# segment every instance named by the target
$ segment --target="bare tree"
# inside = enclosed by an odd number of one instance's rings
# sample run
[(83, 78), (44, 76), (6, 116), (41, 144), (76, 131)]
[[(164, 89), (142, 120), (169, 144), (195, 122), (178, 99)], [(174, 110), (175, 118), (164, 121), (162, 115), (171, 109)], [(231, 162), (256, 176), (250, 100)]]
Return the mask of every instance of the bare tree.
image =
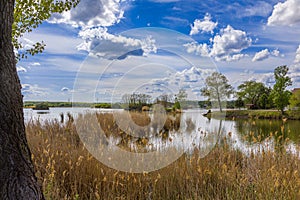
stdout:
[(229, 84), (228, 83), (228, 79), (222, 74), (217, 72), (213, 72), (212, 75), (206, 78), (206, 87), (202, 88), (201, 91), (202, 95), (209, 97), (210, 102), (211, 101), (214, 100), (218, 102), (218, 107), (219, 105), (220, 112), (222, 112), (222, 101), (226, 100), (227, 97), (228, 99), (230, 95), (234, 93), (233, 87)]

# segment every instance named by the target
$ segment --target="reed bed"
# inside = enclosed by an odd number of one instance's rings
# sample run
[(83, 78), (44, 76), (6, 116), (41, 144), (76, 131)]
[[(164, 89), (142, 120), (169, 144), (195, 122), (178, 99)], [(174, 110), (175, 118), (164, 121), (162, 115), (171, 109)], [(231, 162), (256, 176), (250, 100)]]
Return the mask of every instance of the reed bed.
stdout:
[[(29, 144), (33, 155), (32, 157), (39, 181), (43, 188), (46, 199), (146, 199), (253, 199), (300, 199), (300, 161), (298, 157), (285, 151), (276, 152), (264, 151), (246, 156), (241, 152), (232, 148), (227, 139), (230, 135), (223, 136), (221, 141), (205, 158), (200, 158), (198, 150), (191, 155), (185, 154), (172, 164), (164, 168), (153, 172), (137, 174), (117, 171), (107, 167), (94, 158), (85, 148), (77, 134), (73, 121), (69, 121), (64, 124), (54, 121), (41, 123), (37, 121), (26, 124), (26, 130)], [(102, 123), (107, 123), (107, 130), (117, 135), (120, 130), (114, 127), (112, 114), (102, 114), (97, 116)], [(144, 125), (149, 123), (149, 119), (141, 114), (134, 114), (135, 122)]]

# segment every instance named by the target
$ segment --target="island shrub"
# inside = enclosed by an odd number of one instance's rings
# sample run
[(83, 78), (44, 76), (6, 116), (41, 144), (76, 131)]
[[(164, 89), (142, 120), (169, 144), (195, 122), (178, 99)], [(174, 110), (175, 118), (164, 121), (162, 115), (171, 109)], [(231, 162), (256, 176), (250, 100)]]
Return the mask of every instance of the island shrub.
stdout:
[(49, 110), (49, 106), (47, 102), (41, 102), (43, 103), (38, 103), (34, 105), (36, 106), (32, 109), (37, 110)]

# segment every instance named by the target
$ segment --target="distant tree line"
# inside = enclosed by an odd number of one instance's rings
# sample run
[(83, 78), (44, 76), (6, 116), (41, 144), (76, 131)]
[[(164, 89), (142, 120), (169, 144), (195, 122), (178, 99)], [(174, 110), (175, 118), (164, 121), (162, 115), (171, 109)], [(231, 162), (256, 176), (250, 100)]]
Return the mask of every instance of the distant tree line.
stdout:
[(184, 89), (180, 89), (178, 93), (174, 95), (175, 94), (169, 94), (165, 93), (158, 96), (158, 97), (154, 98), (150, 95), (141, 93), (126, 94), (122, 96), (122, 99), (121, 106), (126, 109), (130, 110), (134, 110), (141, 111), (144, 106), (146, 106), (150, 107), (154, 104), (160, 104), (166, 108), (166, 110), (178, 110), (184, 108), (186, 104), (185, 104), (187, 96), (187, 94), (185, 90)]
[(36, 101), (28, 101), (24, 103), (23, 107), (26, 108), (38, 108), (44, 109), (42, 108), (59, 107), (83, 107), (100, 108), (121, 108), (120, 103), (96, 103), (78, 102), (52, 102), (44, 101), (46, 102)]
[(151, 96), (146, 94), (138, 93), (135, 93), (131, 94), (124, 94), (122, 97), (122, 104), (124, 109), (133, 110), (142, 110), (142, 107), (145, 106), (150, 106), (151, 104)]
[(216, 72), (212, 73), (212, 75), (206, 78), (206, 85), (201, 91), (202, 95), (208, 97), (206, 105), (213, 107), (219, 107), (221, 112), (223, 106), (224, 108), (226, 103), (230, 103), (231, 108), (233, 101), (226, 101), (233, 95), (237, 98), (234, 102), (234, 107), (239, 108), (246, 107), (250, 109), (269, 109), (276, 108), (284, 115), (284, 110), (289, 104), (293, 107), (300, 107), (300, 91), (293, 94), (287, 90), (287, 87), (292, 85), (291, 78), (287, 75), (289, 70), (288, 66), (280, 66), (274, 69), (274, 73), (275, 83), (273, 87), (267, 87), (264, 83), (260, 82), (252, 81), (246, 81), (238, 86), (236, 91), (234, 91), (233, 87), (229, 84), (227, 78), (223, 74)]

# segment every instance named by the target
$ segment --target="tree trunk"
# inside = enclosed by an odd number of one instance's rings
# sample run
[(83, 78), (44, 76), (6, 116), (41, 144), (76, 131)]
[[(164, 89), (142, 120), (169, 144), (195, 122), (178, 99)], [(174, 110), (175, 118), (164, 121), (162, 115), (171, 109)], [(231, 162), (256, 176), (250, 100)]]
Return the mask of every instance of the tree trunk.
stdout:
[(284, 108), (282, 108), (280, 109), (281, 113), (281, 116), (284, 116)]
[(220, 98), (220, 96), (218, 88), (216, 89), (217, 91), (217, 98), (219, 106), (219, 109), (221, 113), (222, 111), (222, 106)]
[(14, 5), (14, 0), (0, 0), (0, 200), (13, 199), (44, 199), (41, 189), (37, 182), (35, 175), (34, 167), (31, 160), (31, 154), (27, 143), (23, 118), (23, 114), (21, 88), (20, 82), (17, 74), (15, 57), (14, 55), (12, 41), (12, 29)]

